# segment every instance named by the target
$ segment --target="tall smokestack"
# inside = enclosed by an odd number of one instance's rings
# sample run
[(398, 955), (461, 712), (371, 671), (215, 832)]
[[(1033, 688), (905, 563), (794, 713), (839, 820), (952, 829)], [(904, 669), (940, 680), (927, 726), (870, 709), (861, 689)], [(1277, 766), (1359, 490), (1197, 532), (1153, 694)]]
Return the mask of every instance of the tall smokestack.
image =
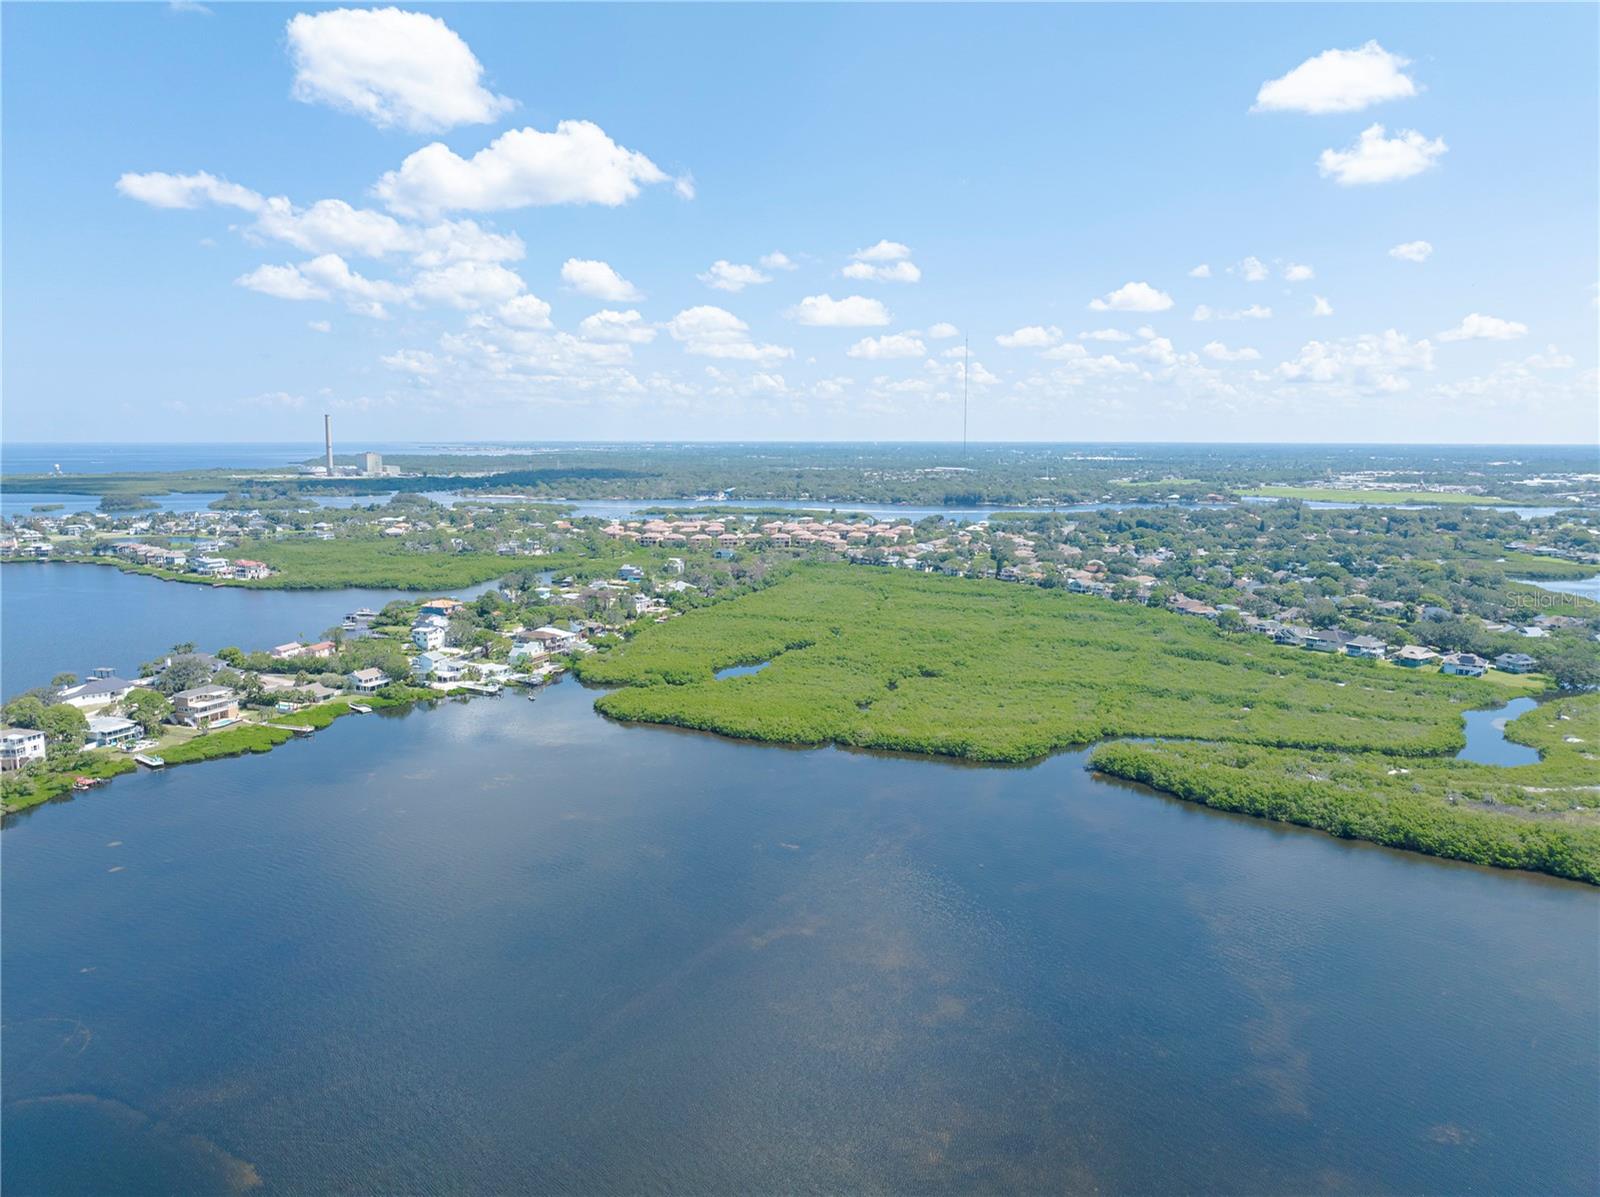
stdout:
[(331, 434), (331, 417), (328, 413), (324, 415), (325, 430), (326, 475), (330, 477), (334, 476), (334, 461)]

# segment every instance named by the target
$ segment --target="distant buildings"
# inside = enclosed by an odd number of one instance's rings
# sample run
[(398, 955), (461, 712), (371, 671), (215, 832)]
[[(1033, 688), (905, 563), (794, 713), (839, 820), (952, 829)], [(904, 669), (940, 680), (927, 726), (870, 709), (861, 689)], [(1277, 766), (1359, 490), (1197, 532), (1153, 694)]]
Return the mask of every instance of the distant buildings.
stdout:
[(383, 460), (380, 454), (368, 451), (362, 454), (363, 473), (368, 476), (381, 476), (384, 472)]

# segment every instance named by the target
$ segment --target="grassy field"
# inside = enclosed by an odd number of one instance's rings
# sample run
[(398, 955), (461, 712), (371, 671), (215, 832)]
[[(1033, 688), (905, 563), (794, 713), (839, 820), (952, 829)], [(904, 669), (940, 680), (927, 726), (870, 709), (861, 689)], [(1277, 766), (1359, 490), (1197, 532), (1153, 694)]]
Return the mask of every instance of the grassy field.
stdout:
[[(1257, 637), (1226, 636), (1200, 620), (1058, 591), (841, 566), (806, 567), (762, 591), (646, 628), (620, 650), (581, 663), (584, 680), (624, 687), (600, 700), (600, 710), (618, 718), (676, 724), (761, 740), (809, 743), (829, 742), (1001, 761), (1023, 761), (1069, 745), (1118, 736), (1164, 736), (1296, 747), (1378, 750), (1405, 755), (1446, 754), (1463, 744), (1461, 709), (1504, 701), (1503, 686), (1279, 647)], [(715, 669), (771, 659), (771, 667), (746, 677), (712, 680)], [(1524, 679), (1511, 688), (1537, 688)]]
[(1263, 486), (1239, 492), (1242, 496), (1293, 499), (1305, 501), (1349, 502), (1377, 506), (1408, 505), (1446, 505), (1491, 506), (1519, 505), (1530, 506), (1564, 506), (1556, 500), (1518, 500), (1489, 496), (1466, 495), (1452, 492), (1398, 491), (1279, 486)]

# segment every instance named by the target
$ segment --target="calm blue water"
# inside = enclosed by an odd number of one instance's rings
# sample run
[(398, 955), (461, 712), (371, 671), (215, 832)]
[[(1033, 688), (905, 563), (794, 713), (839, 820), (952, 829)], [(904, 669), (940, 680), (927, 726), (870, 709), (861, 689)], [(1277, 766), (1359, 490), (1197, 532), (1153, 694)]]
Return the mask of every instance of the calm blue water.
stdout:
[(1507, 723), (1539, 705), (1533, 698), (1515, 698), (1495, 709), (1471, 710), (1464, 713), (1466, 743), (1455, 759), (1490, 765), (1515, 766), (1538, 763), (1540, 757), (1537, 749), (1505, 739), (1504, 731)]
[[(418, 592), (372, 589), (281, 591), (223, 588), (164, 581), (103, 566), (25, 563), (0, 566), (0, 695), (7, 696), (47, 682), (61, 671), (84, 675), (98, 666), (112, 665), (122, 676), (133, 677), (138, 665), (165, 653), (174, 643), (191, 642), (205, 652), (225, 647), (266, 648), (294, 639), (313, 640), (351, 611), (364, 606), (376, 610), (392, 600), (419, 598)], [(495, 585), (490, 581), (453, 592), (458, 597), (471, 597)]]
[[(71, 513), (99, 511), (100, 497), (58, 492), (0, 492), (0, 518), (24, 518), (36, 514), (45, 514), (57, 517)], [(223, 497), (223, 492), (208, 493), (172, 493), (147, 497), (156, 506), (146, 511), (180, 512), (207, 511), (211, 502)], [(62, 511), (38, 513), (33, 510), (37, 505), (62, 504)], [(141, 514), (136, 512), (115, 514)]]
[(719, 680), (729, 678), (753, 675), (762, 671), (770, 665), (772, 661), (763, 661), (755, 664), (731, 666), (716, 671), (714, 677)]
[(1600, 893), (1574, 884), (1448, 864), (1192, 807), (1091, 777), (1070, 754), (1032, 768), (988, 769), (832, 750), (786, 750), (600, 720), (586, 690), (564, 682), (531, 704), (505, 697), (395, 718), (357, 717), (265, 756), (148, 773), (14, 820), (4, 833), (5, 1177), (7, 1192), (332, 1192), (894, 1192), (1575, 1193), (1592, 1191), (1596, 1168)]
[(1533, 586), (1558, 595), (1574, 595), (1600, 602), (1600, 572), (1591, 577), (1566, 580), (1548, 580), (1516, 579), (1523, 584)]

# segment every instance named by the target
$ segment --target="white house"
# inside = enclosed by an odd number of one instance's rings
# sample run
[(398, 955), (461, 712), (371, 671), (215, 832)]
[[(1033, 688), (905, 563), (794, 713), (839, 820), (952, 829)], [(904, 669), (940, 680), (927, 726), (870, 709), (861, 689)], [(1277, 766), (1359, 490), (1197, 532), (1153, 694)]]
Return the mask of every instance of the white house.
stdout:
[(425, 679), (431, 676), (434, 680), (447, 683), (461, 680), (464, 674), (464, 666), (459, 659), (436, 652), (424, 652), (414, 659), (413, 668), (417, 676)]
[(30, 729), (5, 729), (0, 735), (0, 771), (7, 772), (14, 771), (34, 761), (43, 761), (46, 755), (46, 738), (44, 732)]
[(559, 653), (571, 651), (580, 641), (578, 634), (567, 630), (547, 625), (537, 628), (533, 632), (524, 634), (526, 640), (537, 642), (548, 652)]
[(91, 742), (97, 747), (120, 747), (134, 742), (142, 738), (142, 730), (140, 725), (134, 721), (124, 718), (108, 716), (93, 716), (88, 719), (88, 735)]
[(353, 671), (347, 675), (347, 682), (351, 689), (359, 693), (373, 693), (389, 682), (388, 676), (381, 670), (375, 667), (370, 667)]
[(65, 688), (59, 693), (57, 701), (83, 709), (101, 706), (120, 701), (135, 687), (136, 683), (116, 677), (100, 677), (87, 682)]
[(432, 622), (422, 622), (413, 627), (411, 634), (411, 639), (414, 645), (425, 652), (436, 650), (444, 646), (446, 635), (446, 628)]

